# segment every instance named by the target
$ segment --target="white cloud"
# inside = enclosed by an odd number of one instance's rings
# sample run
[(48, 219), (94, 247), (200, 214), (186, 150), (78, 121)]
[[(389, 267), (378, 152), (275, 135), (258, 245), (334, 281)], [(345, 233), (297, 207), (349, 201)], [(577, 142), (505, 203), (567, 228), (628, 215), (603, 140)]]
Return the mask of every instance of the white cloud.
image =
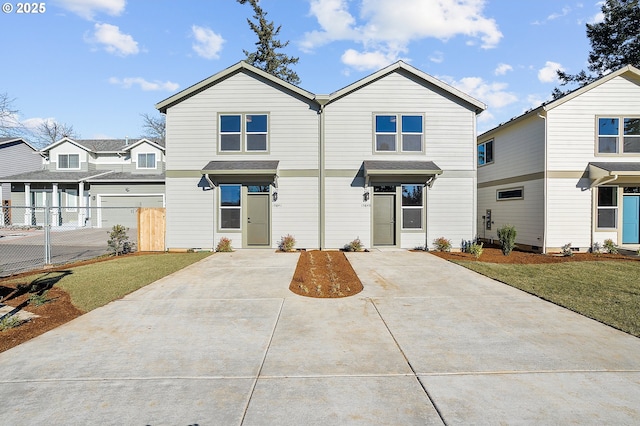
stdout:
[(487, 104), (488, 108), (494, 108), (498, 109), (518, 101), (517, 96), (513, 93), (507, 91), (508, 86), (506, 83), (494, 82), (489, 83), (480, 77), (466, 77), (459, 80), (455, 80), (450, 77), (438, 77), (449, 84), (477, 99)]
[(513, 67), (511, 65), (503, 63), (500, 63), (494, 71), (494, 74), (497, 75), (504, 75), (509, 71), (513, 71)]
[[(408, 47), (411, 42), (427, 38), (434, 38), (444, 41), (459, 35), (463, 35), (479, 41), (482, 48), (486, 49), (495, 47), (502, 37), (495, 20), (482, 16), (485, 0), (358, 0), (359, 20), (349, 10), (349, 2), (345, 0), (311, 0), (310, 15), (315, 16), (321, 29), (305, 33), (300, 45), (303, 50), (308, 51), (328, 43), (341, 40), (361, 43), (365, 52), (378, 52), (377, 56), (396, 57), (408, 51)], [(347, 59), (353, 59), (355, 52), (351, 49), (342, 56)], [(366, 56), (371, 59), (372, 54)]]
[(547, 61), (544, 67), (538, 71), (538, 78), (540, 82), (547, 83), (552, 83), (558, 81), (556, 70), (564, 71), (564, 68), (558, 63), (550, 61)]
[(219, 54), (225, 41), (221, 35), (217, 34), (207, 27), (201, 27), (193, 24), (192, 29), (192, 34), (195, 39), (195, 41), (192, 46), (193, 50), (200, 56), (206, 59), (215, 59), (219, 58)]
[(429, 56), (429, 60), (435, 63), (442, 63), (444, 60), (444, 53), (440, 51), (436, 51), (431, 55)]
[(102, 44), (104, 48), (107, 52), (121, 56), (125, 56), (139, 53), (138, 43), (134, 40), (132, 36), (121, 32), (118, 26), (107, 24), (96, 23), (94, 27), (95, 31), (92, 37), (87, 39), (87, 41), (94, 43)]
[(167, 91), (171, 92), (175, 91), (179, 88), (179, 84), (168, 81), (164, 82), (158, 81), (157, 80), (152, 82), (148, 81), (143, 78), (139, 77), (128, 77), (121, 79), (114, 77), (112, 77), (108, 80), (110, 84), (119, 86), (123, 88), (128, 89), (137, 84), (143, 91)]
[(119, 16), (125, 9), (126, 0), (55, 0), (55, 3), (61, 7), (78, 15), (85, 19), (92, 20), (97, 13), (105, 13), (112, 16)]
[(564, 7), (563, 7), (561, 12), (557, 12), (553, 13), (547, 17), (547, 20), (551, 21), (568, 15), (571, 11), (572, 10), (570, 7), (566, 6)]
[(365, 52), (359, 52), (353, 49), (349, 49), (342, 55), (341, 59), (343, 63), (359, 71), (378, 69), (385, 67), (398, 60), (397, 57), (379, 51)]

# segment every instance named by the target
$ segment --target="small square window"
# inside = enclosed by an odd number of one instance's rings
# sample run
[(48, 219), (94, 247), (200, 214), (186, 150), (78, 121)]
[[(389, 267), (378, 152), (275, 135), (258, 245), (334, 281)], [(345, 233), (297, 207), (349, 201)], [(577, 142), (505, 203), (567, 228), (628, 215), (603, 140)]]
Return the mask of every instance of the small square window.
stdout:
[(80, 169), (79, 158), (79, 154), (58, 154), (58, 169)]
[(140, 169), (155, 169), (156, 167), (156, 158), (155, 153), (140, 153), (138, 155), (137, 168)]
[(478, 165), (482, 166), (483, 165), (493, 163), (494, 159), (494, 152), (493, 145), (495, 141), (491, 140), (478, 145)]
[(375, 146), (374, 148), (376, 152), (397, 152), (399, 147), (401, 152), (421, 152), (423, 149), (423, 117), (420, 115), (406, 115), (399, 114), (395, 115), (375, 115)]

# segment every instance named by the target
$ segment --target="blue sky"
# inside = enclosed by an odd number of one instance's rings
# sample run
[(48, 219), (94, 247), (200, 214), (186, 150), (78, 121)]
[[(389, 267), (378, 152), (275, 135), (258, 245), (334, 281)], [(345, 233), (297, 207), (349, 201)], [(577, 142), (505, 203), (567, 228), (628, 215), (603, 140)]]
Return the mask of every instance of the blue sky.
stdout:
[[(318, 95), (333, 92), (400, 59), (466, 92), (488, 105), (488, 110), (478, 117), (478, 132), (485, 131), (549, 99), (556, 82), (554, 69), (561, 68), (573, 74), (586, 68), (589, 46), (584, 24), (599, 20), (601, 4), (595, 1), (516, 0), (260, 0), (268, 18), (283, 27), (279, 39), (291, 41), (284, 53), (301, 58), (294, 68), (301, 79), (301, 87)], [(44, 14), (16, 14), (17, 2), (10, 2), (14, 11), (0, 14), (0, 39), (2, 43), (2, 65), (0, 69), (0, 93), (7, 93), (20, 113), (15, 119), (30, 127), (49, 119), (72, 125), (82, 138), (134, 138), (142, 135), (142, 113), (155, 114), (154, 104), (244, 59), (243, 49), (252, 51), (256, 38), (245, 21), (253, 14), (250, 6), (227, 0), (46, 0)]]

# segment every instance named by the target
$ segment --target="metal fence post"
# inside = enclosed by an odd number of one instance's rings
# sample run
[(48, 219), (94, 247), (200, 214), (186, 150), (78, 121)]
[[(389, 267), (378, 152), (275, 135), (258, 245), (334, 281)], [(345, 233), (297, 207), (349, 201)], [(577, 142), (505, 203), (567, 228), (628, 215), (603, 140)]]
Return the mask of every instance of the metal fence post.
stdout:
[(47, 265), (51, 263), (51, 222), (50, 218), (51, 212), (50, 200), (47, 198), (46, 205), (44, 211), (44, 264)]

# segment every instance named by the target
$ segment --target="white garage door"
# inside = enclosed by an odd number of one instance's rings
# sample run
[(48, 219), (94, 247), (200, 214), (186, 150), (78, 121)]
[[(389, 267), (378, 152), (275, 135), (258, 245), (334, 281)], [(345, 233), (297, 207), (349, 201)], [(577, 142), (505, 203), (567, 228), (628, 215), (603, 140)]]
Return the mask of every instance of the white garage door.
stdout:
[(137, 207), (163, 207), (163, 197), (160, 195), (141, 195), (139, 196), (101, 196), (101, 207), (100, 211), (101, 221), (101, 227), (109, 229), (116, 225), (122, 225), (129, 228), (137, 228)]

